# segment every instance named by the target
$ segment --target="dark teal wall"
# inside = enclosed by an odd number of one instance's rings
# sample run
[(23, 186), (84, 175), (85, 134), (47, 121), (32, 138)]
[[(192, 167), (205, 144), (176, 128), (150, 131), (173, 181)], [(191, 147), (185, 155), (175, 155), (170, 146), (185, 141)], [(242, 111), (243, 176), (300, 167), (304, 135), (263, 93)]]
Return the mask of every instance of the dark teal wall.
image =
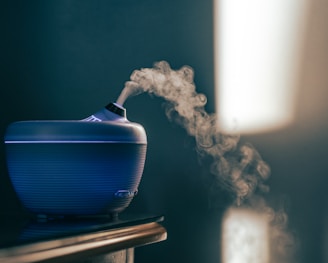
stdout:
[[(207, 110), (212, 113), (214, 106), (212, 0), (121, 0), (77, 1), (73, 0), (25, 1), (8, 1), (1, 2), (1, 42), (1, 66), (0, 127), (2, 136), (8, 124), (14, 121), (36, 119), (82, 119), (117, 98), (124, 84), (134, 69), (152, 66), (155, 61), (166, 60), (176, 69), (186, 64), (194, 68), (197, 89), (208, 96)], [(168, 231), (168, 240), (162, 243), (138, 249), (136, 253), (136, 262), (170, 262), (209, 263), (220, 262), (220, 229), (221, 217), (228, 199), (223, 191), (218, 194), (218, 210), (209, 207), (207, 181), (208, 167), (200, 167), (192, 138), (188, 137), (183, 129), (166, 119), (162, 105), (163, 100), (143, 94), (126, 102), (128, 118), (143, 125), (148, 135), (148, 151), (146, 165), (138, 195), (129, 208), (131, 212), (146, 212), (165, 214), (166, 219), (164, 223)], [(318, 0), (310, 9), (312, 25), (307, 27), (308, 34), (304, 49), (297, 119), (293, 125), (283, 130), (257, 136), (250, 136), (244, 139), (252, 142), (270, 165), (273, 172), (270, 181), (272, 195), (284, 195), (287, 201), (291, 227), (300, 238), (301, 247), (298, 253), (298, 263), (326, 262), (324, 252), (328, 247), (328, 221), (327, 163), (328, 157), (327, 78), (328, 59), (327, 55), (328, 37), (325, 28), (327, 4)], [(4, 148), (1, 144), (0, 211), (16, 211), (20, 206), (10, 185), (5, 166)]]
[[(38, 1), (4, 1), (3, 18), (2, 56), (1, 105), (1, 135), (12, 121), (37, 119), (81, 119), (96, 111), (111, 101), (115, 101), (133, 70), (143, 67), (152, 67), (154, 62), (162, 60), (168, 61), (174, 69), (189, 64), (196, 72), (195, 80), (200, 91), (209, 97), (208, 109), (212, 112), (214, 108), (213, 91), (212, 2), (208, 1), (143, 0), (139, 1), (126, 0), (74, 1)], [(146, 212), (166, 215), (165, 225), (169, 233), (169, 241), (136, 252), (137, 262), (171, 261), (180, 260), (200, 263), (211, 247), (200, 246), (208, 232), (200, 233), (200, 226), (204, 225), (207, 211), (206, 192), (198, 175), (201, 169), (197, 166), (197, 158), (192, 141), (183, 130), (167, 120), (162, 106), (163, 100), (145, 95), (141, 95), (126, 102), (127, 114), (129, 119), (142, 124), (146, 129), (149, 144), (145, 170), (138, 195), (129, 209), (134, 212)], [(4, 149), (1, 145), (1, 191), (0, 210), (17, 210), (19, 206), (9, 182), (5, 167)], [(191, 230), (195, 238), (188, 238)]]

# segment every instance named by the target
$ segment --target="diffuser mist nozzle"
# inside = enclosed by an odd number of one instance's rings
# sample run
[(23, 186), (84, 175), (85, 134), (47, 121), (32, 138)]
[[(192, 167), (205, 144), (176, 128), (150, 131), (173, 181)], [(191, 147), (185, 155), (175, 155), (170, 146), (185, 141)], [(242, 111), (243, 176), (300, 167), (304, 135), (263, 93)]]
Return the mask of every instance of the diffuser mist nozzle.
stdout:
[(117, 114), (118, 115), (122, 117), (126, 118), (126, 109), (120, 105), (116, 103), (109, 103), (105, 108), (110, 111)]
[(83, 121), (101, 122), (102, 121), (116, 121), (125, 122), (127, 121), (126, 114), (126, 109), (122, 106), (120, 104), (114, 103), (111, 102), (103, 108), (94, 114), (82, 120)]

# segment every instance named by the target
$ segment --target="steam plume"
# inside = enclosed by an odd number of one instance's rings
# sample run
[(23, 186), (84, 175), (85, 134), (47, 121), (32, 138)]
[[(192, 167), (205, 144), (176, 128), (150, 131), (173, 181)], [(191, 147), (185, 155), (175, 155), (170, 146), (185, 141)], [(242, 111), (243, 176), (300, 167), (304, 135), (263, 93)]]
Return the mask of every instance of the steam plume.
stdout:
[(207, 101), (206, 95), (197, 93), (194, 82), (194, 73), (192, 68), (184, 66), (178, 70), (172, 70), (168, 62), (162, 61), (154, 64), (154, 68), (144, 68), (133, 72), (130, 77), (116, 103), (123, 105), (126, 99), (143, 92), (147, 92), (163, 98), (167, 101), (166, 114), (169, 119), (184, 127), (188, 134), (195, 138), (198, 152), (201, 157), (211, 157), (211, 172), (215, 181), (215, 185), (220, 185), (233, 194), (235, 206), (247, 207), (266, 215), (270, 230), (271, 262), (291, 263), (295, 244), (294, 236), (287, 229), (287, 215), (284, 209), (275, 210), (269, 206), (261, 195), (269, 190), (265, 182), (270, 175), (270, 168), (253, 146), (248, 143), (241, 144), (239, 136), (222, 133), (217, 122), (218, 118), (215, 114), (208, 114), (204, 108)]
[(263, 161), (259, 153), (250, 144), (238, 145), (239, 140), (239, 136), (221, 133), (217, 124), (217, 117), (213, 114), (208, 114), (204, 109), (207, 99), (205, 95), (197, 93), (194, 82), (194, 73), (192, 68), (185, 66), (178, 70), (172, 70), (169, 64), (165, 60), (154, 64), (154, 68), (146, 68), (134, 71), (117, 101), (117, 103), (122, 105), (128, 97), (138, 94), (142, 92), (147, 92), (163, 98), (169, 103), (166, 109), (166, 113), (168, 118), (175, 121), (186, 129), (188, 134), (195, 137), (198, 151), (200, 155), (210, 156), (213, 160), (211, 170), (212, 174), (219, 183), (225, 185), (227, 189), (235, 195), (237, 204), (241, 204), (242, 200), (250, 196), (256, 191), (266, 191), (269, 189), (263, 182), (269, 177), (270, 171), (269, 166)]

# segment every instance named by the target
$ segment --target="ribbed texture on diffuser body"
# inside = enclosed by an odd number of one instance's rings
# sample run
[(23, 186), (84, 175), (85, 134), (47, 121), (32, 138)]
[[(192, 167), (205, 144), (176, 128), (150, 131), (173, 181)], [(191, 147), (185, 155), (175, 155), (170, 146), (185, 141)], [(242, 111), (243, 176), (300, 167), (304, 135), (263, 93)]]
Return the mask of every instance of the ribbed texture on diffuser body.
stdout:
[[(21, 144), (10, 144), (7, 148), (8, 167), (13, 185), (20, 199), (26, 208), (33, 212), (38, 214), (61, 215), (85, 215), (115, 213), (124, 210), (130, 203), (138, 189), (142, 174), (146, 155), (146, 144), (112, 143), (77, 143), (47, 143)], [(116, 194), (120, 191), (126, 194)]]

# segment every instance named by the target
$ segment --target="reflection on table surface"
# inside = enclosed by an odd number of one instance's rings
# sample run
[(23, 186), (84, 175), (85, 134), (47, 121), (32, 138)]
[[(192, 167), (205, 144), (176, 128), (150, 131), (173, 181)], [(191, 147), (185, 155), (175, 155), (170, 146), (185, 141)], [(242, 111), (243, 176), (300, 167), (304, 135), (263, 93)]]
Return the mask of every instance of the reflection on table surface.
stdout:
[(108, 216), (60, 217), (53, 218), (47, 217), (35, 217), (10, 214), (2, 214), (0, 218), (0, 262), (11, 263), (60, 262), (109, 262), (120, 263), (125, 262), (133, 263), (134, 257), (134, 248), (158, 242), (165, 240), (167, 236), (166, 229), (158, 223), (164, 220), (163, 216), (128, 214), (121, 213), (116, 219)]
[(153, 222), (161, 222), (165, 218), (161, 215), (156, 215), (134, 214), (122, 213), (116, 219), (106, 215), (100, 216), (61, 217), (50, 218), (44, 217), (36, 217), (25, 214), (0, 214), (0, 249), (20, 245), (59, 238), (69, 237), (75, 235), (93, 233), (98, 231), (111, 230), (119, 228), (136, 226)]

